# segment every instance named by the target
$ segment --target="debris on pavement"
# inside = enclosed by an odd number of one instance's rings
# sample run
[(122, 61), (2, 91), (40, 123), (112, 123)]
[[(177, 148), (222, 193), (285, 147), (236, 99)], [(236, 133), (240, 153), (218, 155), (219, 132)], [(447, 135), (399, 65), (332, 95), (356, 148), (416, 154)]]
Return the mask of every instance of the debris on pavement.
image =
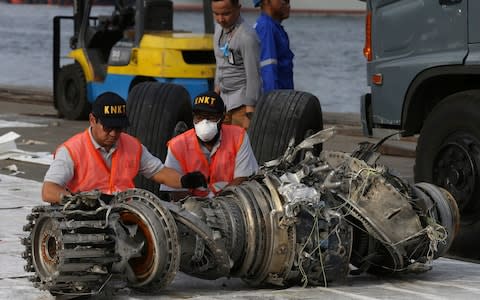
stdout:
[(15, 140), (21, 136), (18, 133), (11, 131), (1, 136), (0, 137), (0, 160), (12, 159), (13, 160), (28, 162), (46, 165), (50, 165), (53, 160), (53, 155), (48, 152), (31, 152), (18, 149)]
[(38, 141), (30, 139), (28, 140), (21, 140), (23, 141), (19, 144), (26, 145), (43, 145), (47, 144), (46, 142)]
[(47, 125), (45, 124), (40, 124), (25, 122), (14, 121), (0, 120), (0, 128), (10, 128), (29, 127), (47, 127)]
[(9, 165), (3, 168), (3, 169), (7, 170), (11, 172), (10, 175), (13, 176), (20, 174), (25, 174), (25, 172), (21, 171), (19, 171), (17, 166), (14, 164), (10, 165)]

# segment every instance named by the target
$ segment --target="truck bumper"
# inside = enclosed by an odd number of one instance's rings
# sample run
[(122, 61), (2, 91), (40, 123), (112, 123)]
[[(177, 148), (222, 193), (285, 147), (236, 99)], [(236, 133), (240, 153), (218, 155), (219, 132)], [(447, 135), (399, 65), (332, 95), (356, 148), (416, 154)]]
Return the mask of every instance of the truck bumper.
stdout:
[(361, 122), (363, 134), (365, 136), (372, 136), (372, 119), (371, 94), (372, 93), (367, 93), (363, 95), (362, 95), (360, 101), (361, 99), (361, 106), (360, 104), (361, 112)]

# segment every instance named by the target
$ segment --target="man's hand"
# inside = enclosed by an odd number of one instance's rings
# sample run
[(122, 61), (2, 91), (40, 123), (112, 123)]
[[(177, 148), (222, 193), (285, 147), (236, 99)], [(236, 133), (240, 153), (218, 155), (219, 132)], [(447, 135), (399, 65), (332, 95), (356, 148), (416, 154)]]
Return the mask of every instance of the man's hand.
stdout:
[(182, 188), (187, 188), (191, 189), (201, 187), (207, 187), (207, 182), (205, 177), (201, 172), (197, 171), (189, 173), (188, 173), (181, 177), (181, 182)]

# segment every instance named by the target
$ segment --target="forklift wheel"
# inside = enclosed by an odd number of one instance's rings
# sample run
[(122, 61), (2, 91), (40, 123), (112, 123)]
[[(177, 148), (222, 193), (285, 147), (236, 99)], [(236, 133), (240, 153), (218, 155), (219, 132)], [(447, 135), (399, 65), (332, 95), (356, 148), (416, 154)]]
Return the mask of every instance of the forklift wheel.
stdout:
[(55, 101), (60, 114), (61, 115), (70, 120), (86, 120), (91, 109), (91, 105), (88, 101), (86, 95), (86, 81), (81, 66), (77, 63), (66, 65), (61, 68), (59, 73)]

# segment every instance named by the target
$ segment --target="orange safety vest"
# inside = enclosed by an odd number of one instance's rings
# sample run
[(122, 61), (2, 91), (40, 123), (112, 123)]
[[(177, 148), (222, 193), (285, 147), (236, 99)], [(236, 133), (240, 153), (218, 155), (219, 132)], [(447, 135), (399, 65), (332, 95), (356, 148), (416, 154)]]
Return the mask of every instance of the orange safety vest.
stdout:
[[(169, 149), (178, 161), (184, 174), (195, 171), (201, 171), (207, 179), (209, 190), (216, 194), (221, 191), (215, 188), (215, 183), (224, 182), (231, 182), (234, 178), (236, 156), (243, 142), (245, 130), (238, 126), (223, 124), (221, 130), (221, 138), (220, 145), (212, 156), (209, 164), (207, 159), (202, 151), (194, 129), (191, 129), (184, 133), (171, 139), (168, 143)], [(197, 196), (207, 196), (209, 192), (204, 190), (196, 189), (191, 189), (190, 194)]]
[(115, 192), (123, 191), (129, 188), (134, 188), (134, 178), (138, 173), (142, 151), (141, 143), (135, 138), (127, 134), (122, 133), (117, 142), (117, 146), (115, 151), (112, 155), (112, 163), (110, 169), (106, 164), (102, 156), (95, 147), (87, 129), (86, 131), (75, 135), (63, 144), (69, 153), (74, 165), (74, 176), (66, 187), (73, 193), (97, 189), (106, 194), (112, 194)]

